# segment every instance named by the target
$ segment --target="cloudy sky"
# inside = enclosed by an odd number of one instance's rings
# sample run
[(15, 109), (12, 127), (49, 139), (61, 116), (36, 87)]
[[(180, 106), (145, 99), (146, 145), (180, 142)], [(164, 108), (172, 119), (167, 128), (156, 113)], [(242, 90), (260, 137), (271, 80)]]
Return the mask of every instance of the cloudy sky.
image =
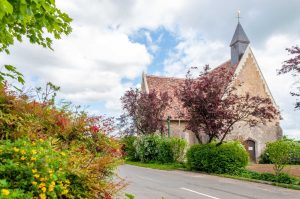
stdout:
[(183, 76), (188, 67), (209, 64), (213, 67), (229, 59), (230, 55), (229, 44), (237, 23), (236, 14), (237, 10), (241, 10), (241, 22), (251, 42), (251, 46), (259, 64), (277, 103), (281, 108), (283, 119), (281, 123), (285, 134), (295, 138), (300, 138), (300, 111), (294, 111), (293, 106), (295, 99), (288, 94), (293, 86), (294, 79), (288, 75), (282, 76), (277, 76), (276, 71), (288, 56), (284, 49), (293, 45), (300, 44), (300, 16), (299, 12), (300, 0), (266, 0), (230, 0), (224, 1), (216, 0), (92, 0), (57, 0), (58, 7), (69, 14), (74, 20), (72, 24), (73, 34), (53, 43), (54, 51), (31, 45), (26, 41), (21, 44), (17, 42), (11, 49), (11, 55), (0, 54), (0, 64), (14, 64), (26, 76), (26, 84), (32, 87), (45, 84), (48, 80), (61, 87), (60, 97), (84, 105), (89, 105), (88, 110), (92, 113), (100, 113), (115, 116), (120, 114), (121, 108), (119, 98), (126, 89), (139, 85), (142, 71), (152, 74), (172, 76)]

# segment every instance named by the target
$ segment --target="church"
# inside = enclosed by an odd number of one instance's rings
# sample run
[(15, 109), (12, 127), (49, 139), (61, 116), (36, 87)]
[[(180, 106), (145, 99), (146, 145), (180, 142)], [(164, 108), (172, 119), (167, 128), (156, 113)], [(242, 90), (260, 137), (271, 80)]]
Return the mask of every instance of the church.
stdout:
[[(238, 85), (242, 82), (242, 86), (238, 87), (237, 93), (243, 95), (247, 93), (254, 96), (267, 97), (271, 100), (274, 106), (279, 110), (279, 108), (276, 104), (266, 82), (249, 44), (251, 44), (239, 21), (230, 44), (231, 51), (231, 55), (230, 59), (221, 64), (214, 69), (223, 68), (234, 71), (232, 81), (233, 85)], [(157, 76), (150, 75), (143, 73), (142, 77), (141, 90), (147, 92), (154, 90), (161, 92), (166, 92), (173, 97), (171, 106), (166, 110), (165, 117), (166, 123), (169, 116), (170, 120), (170, 132), (171, 136), (175, 136), (183, 138), (187, 140), (189, 144), (197, 143), (197, 140), (192, 132), (185, 129), (185, 127), (187, 120), (181, 113), (183, 113), (181, 101), (175, 96), (176, 90), (184, 83), (185, 79), (181, 78)], [(250, 127), (250, 126), (241, 122), (237, 123), (225, 140), (238, 140), (242, 142), (249, 154), (251, 161), (257, 162), (264, 149), (265, 149), (266, 143), (274, 141), (282, 137), (282, 130), (280, 126), (280, 115), (274, 120), (265, 124), (260, 124), (254, 127)]]

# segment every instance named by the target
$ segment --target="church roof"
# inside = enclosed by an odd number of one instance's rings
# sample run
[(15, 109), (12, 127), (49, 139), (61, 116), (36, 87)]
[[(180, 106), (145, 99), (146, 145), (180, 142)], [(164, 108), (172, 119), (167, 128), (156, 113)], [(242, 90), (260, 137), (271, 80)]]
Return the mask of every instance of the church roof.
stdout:
[(241, 22), (238, 22), (235, 32), (231, 41), (230, 46), (232, 46), (236, 43), (238, 42), (245, 43), (249, 44), (250, 42), (247, 36), (240, 23)]
[[(172, 99), (171, 105), (169, 106), (165, 112), (165, 119), (169, 116), (171, 116), (171, 120), (185, 120), (189, 119), (186, 116), (186, 111), (183, 107), (182, 103), (178, 97), (176, 97), (176, 93), (179, 89), (184, 83), (186, 78), (166, 77), (150, 75), (145, 75), (145, 79), (147, 87), (149, 87), (145, 90), (151, 91), (155, 90), (157, 92), (167, 92), (168, 94)], [(210, 75), (215, 74), (219, 74), (220, 70), (222, 70), (230, 72), (233, 74), (237, 67), (237, 65), (232, 66), (230, 60), (220, 65), (207, 74)], [(229, 84), (229, 82), (227, 82), (223, 84), (225, 86)]]

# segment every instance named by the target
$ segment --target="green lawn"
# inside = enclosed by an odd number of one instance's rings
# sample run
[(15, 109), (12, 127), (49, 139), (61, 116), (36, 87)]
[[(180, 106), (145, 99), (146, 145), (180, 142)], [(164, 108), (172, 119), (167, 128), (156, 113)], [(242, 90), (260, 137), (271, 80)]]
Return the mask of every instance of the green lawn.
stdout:
[(126, 160), (125, 163), (126, 164), (142, 167), (150, 168), (154, 169), (165, 170), (186, 170), (185, 166), (183, 164), (177, 163), (168, 163), (164, 164), (158, 163), (146, 163), (130, 161)]

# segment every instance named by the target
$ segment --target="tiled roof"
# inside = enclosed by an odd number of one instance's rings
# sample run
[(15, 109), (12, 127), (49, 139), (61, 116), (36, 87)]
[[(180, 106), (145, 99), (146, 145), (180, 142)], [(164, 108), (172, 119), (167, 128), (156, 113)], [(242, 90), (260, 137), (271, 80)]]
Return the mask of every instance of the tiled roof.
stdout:
[[(168, 94), (172, 99), (172, 101), (170, 107), (166, 109), (165, 116), (166, 119), (169, 116), (171, 116), (171, 120), (185, 120), (187, 119), (186, 114), (186, 110), (183, 108), (182, 103), (176, 96), (176, 91), (178, 91), (181, 86), (185, 82), (185, 78), (166, 77), (149, 75), (145, 75), (145, 79), (147, 82), (148, 87), (149, 91), (156, 90), (154, 91), (165, 93), (163, 92), (167, 92)], [(216, 73), (220, 70), (226, 69), (226, 71), (230, 72), (234, 72), (237, 66), (238, 65), (232, 66), (231, 67), (231, 62), (230, 60), (220, 65), (211, 71), (211, 72), (207, 75)]]

